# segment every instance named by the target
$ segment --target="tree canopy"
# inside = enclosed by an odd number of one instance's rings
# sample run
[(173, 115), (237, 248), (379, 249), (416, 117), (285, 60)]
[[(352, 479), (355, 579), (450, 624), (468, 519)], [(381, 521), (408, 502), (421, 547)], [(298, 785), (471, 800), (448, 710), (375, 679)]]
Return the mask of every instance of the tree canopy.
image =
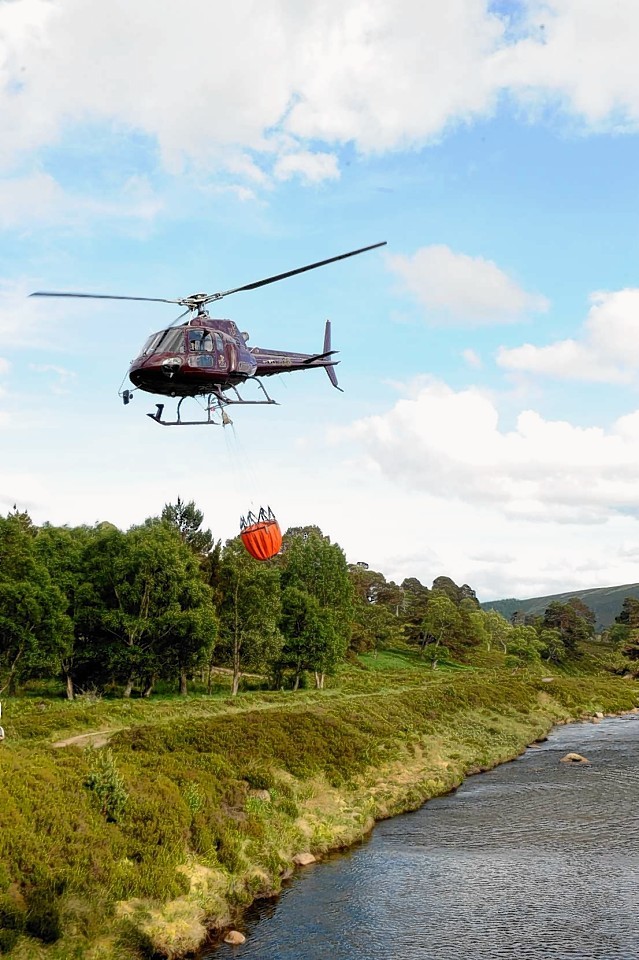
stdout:
[[(16, 688), (34, 678), (56, 678), (64, 682), (68, 698), (92, 689), (148, 697), (161, 681), (187, 694), (191, 678), (211, 677), (213, 668), (230, 671), (234, 695), (243, 681), (297, 688), (312, 675), (319, 689), (347, 656), (391, 648), (414, 649), (434, 666), (483, 654), (505, 657), (516, 664), (533, 664), (541, 659), (560, 663), (578, 655), (582, 645), (593, 637), (594, 616), (582, 602), (550, 603), (543, 616), (511, 624), (493, 610), (481, 611), (473, 588), (444, 576), (435, 577), (430, 588), (413, 576), (398, 584), (363, 563), (349, 565), (341, 547), (313, 525), (288, 529), (279, 556), (263, 564), (251, 558), (237, 537), (222, 545), (204, 525), (204, 517), (194, 502), (178, 499), (164, 506), (162, 513), (124, 531), (107, 522), (81, 527), (34, 526), (28, 514), (15, 509), (0, 519), (0, 690)], [(639, 601), (628, 597), (610, 634), (628, 664), (639, 660)]]

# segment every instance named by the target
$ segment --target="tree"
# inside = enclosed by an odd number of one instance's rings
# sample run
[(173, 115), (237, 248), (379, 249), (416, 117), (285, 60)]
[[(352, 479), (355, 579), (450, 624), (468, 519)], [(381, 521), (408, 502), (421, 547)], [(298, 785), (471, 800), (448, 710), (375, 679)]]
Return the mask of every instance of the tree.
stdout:
[(489, 636), (485, 620), (485, 614), (479, 607), (475, 598), (468, 596), (463, 596), (458, 605), (458, 609), (461, 620), (461, 627), (458, 645), (464, 647), (482, 645), (487, 645), (489, 641)]
[(616, 623), (623, 624), (632, 629), (639, 629), (639, 599), (629, 596), (624, 599), (621, 610), (615, 620)]
[(65, 682), (67, 699), (74, 699), (75, 693), (74, 674), (79, 665), (83, 650), (88, 646), (87, 639), (78, 628), (78, 604), (86, 578), (84, 566), (84, 554), (90, 540), (95, 534), (95, 530), (87, 527), (70, 528), (53, 526), (47, 523), (37, 530), (35, 541), (35, 549), (38, 556), (45, 565), (56, 585), (66, 597), (67, 611), (73, 624), (73, 634), (69, 642), (60, 652), (59, 668)]
[(349, 575), (353, 591), (350, 647), (355, 651), (362, 652), (388, 646), (403, 639), (403, 624), (399, 617), (404, 592), (395, 584), (387, 582), (382, 574), (359, 565), (349, 565)]
[(194, 500), (184, 504), (179, 495), (175, 504), (165, 504), (160, 518), (178, 530), (182, 539), (195, 554), (203, 558), (209, 554), (214, 549), (214, 540), (211, 530), (202, 530), (203, 514), (196, 506)]
[(632, 662), (635, 668), (635, 676), (636, 674), (636, 668), (639, 667), (639, 628), (633, 628), (626, 639), (625, 643), (621, 650), (622, 655)]
[(592, 629), (593, 634), (596, 622), (596, 615), (592, 609), (582, 600), (578, 597), (573, 597), (568, 600), (568, 604), (573, 607), (578, 614)]
[(329, 657), (327, 645), (326, 656), (315, 672), (316, 686), (323, 688), (325, 674), (333, 670), (337, 662), (345, 655), (350, 639), (350, 629), (353, 600), (353, 590), (344, 553), (338, 544), (334, 544), (316, 527), (292, 528), (285, 533), (282, 555), (282, 584), (284, 588), (292, 586), (305, 591), (316, 599), (327, 623), (331, 620), (335, 642), (330, 644), (331, 652)]
[(475, 592), (468, 584), (464, 584), (460, 587), (450, 578), (446, 576), (439, 576), (433, 581), (432, 588), (434, 592), (444, 593), (454, 604), (458, 606), (465, 600), (470, 601), (475, 608), (479, 609), (480, 606)]
[(519, 625), (512, 628), (507, 643), (506, 651), (509, 655), (514, 656), (526, 663), (532, 663), (539, 660), (543, 650), (549, 650), (553, 653), (559, 649), (557, 645), (558, 638), (555, 631), (547, 631), (545, 641), (540, 640), (540, 636), (535, 628), (531, 626)]
[(607, 633), (608, 640), (616, 645), (621, 656), (619, 667), (621, 671), (629, 673), (636, 677), (639, 673), (639, 599), (629, 596), (624, 599), (621, 610)]
[[(215, 606), (220, 600), (218, 587), (219, 571), (222, 544), (220, 540), (215, 541), (210, 530), (202, 530), (203, 514), (196, 506), (194, 501), (184, 503), (179, 496), (175, 504), (165, 504), (161, 516), (162, 520), (178, 530), (182, 539), (198, 559), (204, 581), (212, 588)], [(213, 661), (211, 658), (208, 665), (208, 692), (210, 692)], [(211, 655), (215, 647), (211, 646)]]
[(5, 518), (0, 518), (0, 693), (13, 688), (22, 680), (30, 676), (41, 676), (56, 671), (56, 664), (71, 643), (72, 633), (71, 621), (66, 612), (66, 601), (64, 595), (52, 581), (46, 566), (38, 558), (35, 547), (36, 530), (27, 515), (15, 510)]
[(402, 621), (382, 602), (365, 603), (358, 598), (354, 602), (352, 611), (350, 648), (356, 652), (375, 651), (381, 648), (387, 648), (403, 641), (404, 635)]
[(557, 663), (561, 663), (566, 657), (566, 649), (559, 629), (549, 628), (542, 627), (538, 633), (540, 648), (540, 652), (543, 659)]
[(421, 624), (421, 634), (425, 642), (430, 638), (436, 645), (443, 644), (459, 653), (466, 647), (481, 644), (488, 645), (489, 636), (485, 621), (485, 616), (470, 597), (462, 597), (458, 605), (445, 593), (433, 589), (430, 595), (426, 612)]
[(102, 524), (86, 550), (85, 563), (88, 579), (79, 600), (78, 626), (96, 647), (97, 661), (107, 666), (110, 678), (124, 683), (124, 696), (129, 698), (136, 682), (142, 683), (146, 696), (150, 693), (157, 678), (179, 676), (180, 692), (186, 693), (188, 675), (204, 662), (215, 639), (217, 624), (210, 588), (203, 582), (197, 560), (178, 532), (155, 518), (124, 533), (109, 524)]
[(426, 613), (421, 625), (424, 636), (433, 638), (434, 646), (444, 645), (449, 646), (460, 639), (462, 628), (462, 619), (458, 609), (449, 597), (442, 593), (435, 593), (430, 596)]
[(487, 648), (490, 650), (492, 644), (496, 644), (500, 646), (504, 653), (506, 653), (508, 641), (512, 634), (513, 626), (497, 611), (493, 609), (484, 610), (484, 621), (488, 635), (488, 639)]
[(293, 689), (298, 689), (301, 676), (304, 670), (311, 670), (317, 673), (332, 672), (341, 653), (331, 614), (325, 609), (321, 608), (316, 598), (296, 587), (288, 586), (282, 593), (282, 610), (280, 622), (280, 629), (284, 640), (277, 666), (279, 670), (292, 668), (294, 677)]
[(421, 643), (423, 621), (426, 614), (431, 591), (415, 577), (404, 579), (401, 586), (404, 598), (403, 607), (405, 637), (408, 643)]
[(278, 657), (282, 644), (282, 638), (279, 627), (281, 609), (280, 596), (280, 574), (276, 565), (255, 560), (248, 554), (240, 540), (236, 538), (228, 541), (223, 549), (219, 571), (219, 593), (221, 598), (218, 608), (220, 623), (218, 657), (232, 668), (232, 696), (237, 694), (242, 673), (248, 670), (267, 670)]
[(568, 654), (575, 654), (579, 643), (591, 639), (594, 633), (594, 624), (574, 606), (568, 603), (564, 604), (558, 601), (552, 601), (545, 611), (542, 624), (542, 630), (558, 630), (564, 648)]

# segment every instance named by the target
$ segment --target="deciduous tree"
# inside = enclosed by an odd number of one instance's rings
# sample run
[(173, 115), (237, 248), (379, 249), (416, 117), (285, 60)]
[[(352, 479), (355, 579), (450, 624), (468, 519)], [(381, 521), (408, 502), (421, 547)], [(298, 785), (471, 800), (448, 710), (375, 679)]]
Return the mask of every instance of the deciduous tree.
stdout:
[(186, 692), (187, 676), (204, 662), (215, 639), (217, 623), (210, 590), (202, 580), (197, 559), (175, 529), (156, 519), (131, 529), (125, 533), (110, 525), (101, 525), (85, 552), (85, 566), (90, 579), (82, 592), (79, 625), (96, 642), (111, 678), (124, 682), (124, 696), (129, 697), (137, 680), (148, 695), (157, 677), (179, 676), (180, 692)]
[(219, 584), (220, 600), (218, 609), (220, 620), (219, 646), (217, 653), (220, 662), (232, 668), (232, 696), (237, 694), (242, 673), (248, 670), (267, 671), (276, 660), (282, 647), (282, 637), (279, 627), (281, 609), (280, 592), (280, 576), (278, 567), (270, 562), (264, 563), (251, 558), (238, 538), (227, 541), (222, 553), (219, 574)]
[(331, 671), (339, 660), (345, 655), (350, 639), (350, 630), (353, 600), (353, 590), (344, 553), (338, 544), (333, 544), (317, 527), (291, 528), (285, 533), (282, 555), (282, 587), (292, 586), (305, 591), (317, 600), (320, 608), (324, 613), (324, 621), (332, 623), (334, 642), (327, 646), (323, 665), (315, 671), (317, 687), (323, 687), (325, 674)]
[(72, 623), (66, 612), (66, 598), (53, 582), (45, 564), (39, 559), (35, 547), (36, 531), (27, 515), (15, 510), (5, 518), (0, 518), (0, 693), (30, 676), (44, 676), (57, 673), (57, 666), (71, 644), (72, 636)]

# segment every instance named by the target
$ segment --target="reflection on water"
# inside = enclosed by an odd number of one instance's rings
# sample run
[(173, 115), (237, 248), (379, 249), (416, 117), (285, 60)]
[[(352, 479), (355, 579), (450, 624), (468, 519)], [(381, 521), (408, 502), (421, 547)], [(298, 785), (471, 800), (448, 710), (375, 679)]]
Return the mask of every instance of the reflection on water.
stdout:
[[(632, 716), (558, 728), (543, 745), (531, 749), (519, 760), (467, 781), (455, 794), (431, 801), (420, 810), (377, 825), (370, 841), (345, 855), (302, 871), (279, 899), (254, 911), (247, 925), (248, 942), (239, 950), (224, 945), (206, 956), (219, 960), (285, 960), (503, 960), (637, 960), (639, 956), (639, 718)], [(590, 766), (558, 762), (567, 751), (580, 752), (591, 760)]]

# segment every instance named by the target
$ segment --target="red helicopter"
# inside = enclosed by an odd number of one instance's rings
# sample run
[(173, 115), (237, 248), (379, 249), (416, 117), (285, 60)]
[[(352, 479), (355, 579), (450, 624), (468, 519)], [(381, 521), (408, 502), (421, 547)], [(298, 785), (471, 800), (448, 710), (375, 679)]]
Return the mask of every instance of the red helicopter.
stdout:
[[(135, 388), (119, 391), (125, 406), (131, 401), (135, 389), (179, 399), (175, 420), (163, 419), (165, 403), (156, 403), (156, 412), (147, 415), (161, 425), (192, 425), (219, 424), (214, 415), (220, 414), (222, 424), (231, 423), (223, 408), (232, 404), (277, 404), (268, 394), (260, 378), (273, 375), (318, 367), (324, 368), (333, 386), (340, 390), (334, 368), (338, 361), (331, 359), (337, 351), (331, 349), (331, 321), (326, 321), (322, 352), (315, 355), (247, 346), (248, 334), (241, 332), (232, 320), (212, 318), (207, 311), (207, 305), (231, 294), (260, 287), (383, 246), (385, 241), (235, 288), (212, 294), (199, 293), (180, 299), (173, 299), (39, 291), (29, 295), (43, 297), (66, 297), (175, 303), (186, 308), (168, 327), (149, 336), (138, 357), (130, 365), (128, 375)], [(181, 404), (186, 397), (205, 398), (205, 419), (185, 420), (181, 419)], [(250, 380), (256, 381), (263, 397), (256, 400), (245, 400), (236, 388)], [(192, 318), (181, 324), (174, 326), (190, 312)]]

